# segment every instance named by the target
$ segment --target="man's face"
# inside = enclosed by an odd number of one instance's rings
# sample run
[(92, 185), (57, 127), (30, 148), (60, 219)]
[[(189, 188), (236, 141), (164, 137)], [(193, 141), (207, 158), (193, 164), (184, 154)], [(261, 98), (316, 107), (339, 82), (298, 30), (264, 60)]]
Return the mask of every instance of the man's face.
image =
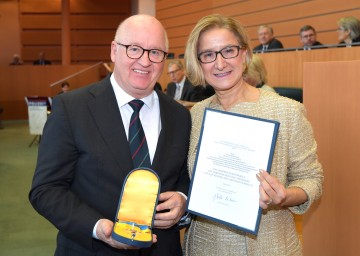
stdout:
[(70, 89), (68, 85), (64, 85), (62, 88), (63, 93), (64, 92), (68, 92)]
[(258, 38), (260, 42), (260, 43), (264, 45), (269, 43), (272, 40), (273, 36), (269, 30), (268, 28), (261, 28), (260, 30), (259, 28), (258, 34)]
[(184, 76), (184, 70), (180, 69), (176, 64), (173, 64), (168, 67), (168, 73), (170, 77), (172, 82), (176, 83), (180, 83), (182, 80)]
[(111, 60), (115, 63), (114, 70), (115, 79), (121, 88), (130, 95), (139, 99), (147, 96), (153, 91), (155, 84), (161, 75), (164, 67), (164, 62), (154, 63), (149, 60), (149, 52), (145, 51), (139, 59), (132, 59), (127, 56), (127, 47), (118, 44), (139, 46), (144, 49), (156, 49), (166, 51), (166, 46), (164, 30), (159, 22), (150, 18), (135, 20), (129, 20), (124, 23), (121, 31), (116, 40), (111, 43)]
[(316, 35), (315, 31), (311, 30), (309, 30), (301, 32), (300, 38), (300, 42), (304, 45), (302, 46), (312, 46), (316, 41)]

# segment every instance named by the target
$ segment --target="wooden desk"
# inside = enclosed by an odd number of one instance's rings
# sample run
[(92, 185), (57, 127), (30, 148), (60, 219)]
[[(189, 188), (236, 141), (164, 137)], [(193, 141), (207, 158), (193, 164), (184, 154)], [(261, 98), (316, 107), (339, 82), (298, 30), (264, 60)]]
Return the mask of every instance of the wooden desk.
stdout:
[(348, 48), (337, 48), (321, 49), (306, 51), (275, 52), (271, 53), (259, 54), (265, 64), (268, 74), (268, 84), (274, 87), (278, 86), (293, 87), (303, 87), (303, 67), (305, 62), (314, 62), (335, 61), (360, 60), (360, 46), (356, 47)]

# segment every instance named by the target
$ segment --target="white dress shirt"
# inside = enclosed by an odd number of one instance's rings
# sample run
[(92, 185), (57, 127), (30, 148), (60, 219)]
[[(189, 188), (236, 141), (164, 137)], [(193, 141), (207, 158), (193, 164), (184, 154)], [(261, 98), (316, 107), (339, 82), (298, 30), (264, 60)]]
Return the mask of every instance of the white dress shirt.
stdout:
[[(159, 101), (157, 93), (154, 90), (151, 94), (146, 97), (141, 99), (144, 103), (144, 104), (140, 111), (140, 119), (143, 127), (147, 142), (149, 150), (150, 160), (152, 164), (154, 156), (156, 150), (158, 139), (161, 129), (161, 125), (160, 110)], [(110, 79), (116, 98), (118, 104), (127, 138), (128, 138), (129, 126), (131, 117), (133, 110), (128, 103), (135, 98), (126, 93), (116, 82), (113, 73), (110, 78)]]

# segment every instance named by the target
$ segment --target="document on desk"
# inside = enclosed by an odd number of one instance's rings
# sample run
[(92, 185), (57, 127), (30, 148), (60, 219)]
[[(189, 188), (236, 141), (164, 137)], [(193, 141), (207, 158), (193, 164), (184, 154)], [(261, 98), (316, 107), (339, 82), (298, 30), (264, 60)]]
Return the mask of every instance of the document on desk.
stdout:
[(252, 234), (257, 234), (262, 212), (259, 203), (259, 182), (256, 176), (260, 169), (270, 171), (278, 131), (280, 123), (274, 121), (215, 110), (207, 108), (205, 111), (196, 159), (189, 191), (187, 206), (187, 211), (194, 214), (225, 224)]

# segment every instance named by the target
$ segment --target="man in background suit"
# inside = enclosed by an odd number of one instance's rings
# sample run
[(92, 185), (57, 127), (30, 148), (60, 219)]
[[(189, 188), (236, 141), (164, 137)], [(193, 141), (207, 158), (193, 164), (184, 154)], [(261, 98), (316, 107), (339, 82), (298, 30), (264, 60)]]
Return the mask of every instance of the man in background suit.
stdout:
[(170, 77), (172, 81), (167, 86), (166, 94), (170, 97), (176, 100), (183, 101), (191, 101), (192, 92), (194, 88), (194, 87), (186, 77), (185, 74), (184, 68), (182, 62), (179, 60), (173, 60), (168, 63), (168, 74)]
[(284, 48), (282, 43), (274, 37), (274, 32), (272, 27), (268, 25), (260, 25), (258, 29), (258, 39), (260, 43), (260, 44), (253, 49), (254, 52), (265, 52), (269, 50)]
[[(174, 226), (185, 212), (186, 195), (189, 187), (189, 179), (187, 167), (187, 156), (191, 124), (189, 111), (153, 87), (162, 73), (168, 47), (168, 41), (164, 28), (158, 20), (149, 15), (135, 15), (127, 19), (119, 25), (114, 40), (111, 44), (111, 58), (114, 63), (114, 72), (100, 82), (54, 97), (53, 109), (45, 126), (39, 149), (38, 160), (29, 197), (34, 208), (58, 228), (58, 232), (56, 255), (182, 255), (179, 232)], [(138, 98), (145, 103), (140, 112), (140, 119), (143, 125), (149, 150), (151, 168), (156, 171), (161, 181), (161, 189), (154, 219), (153, 244), (150, 248), (142, 249), (131, 247), (113, 240), (111, 236), (120, 193), (126, 176), (134, 167), (128, 142), (128, 133), (130, 118), (133, 111), (128, 102)]]
[(33, 65), (51, 65), (51, 61), (50, 60), (46, 60), (45, 58), (45, 54), (44, 52), (40, 52), (39, 55), (39, 59), (35, 60), (33, 63)]
[(300, 36), (300, 41), (302, 44), (302, 48), (298, 49), (301, 50), (309, 50), (313, 49), (326, 48), (321, 43), (317, 41), (317, 35), (316, 31), (313, 26), (308, 25), (306, 25), (302, 27), (301, 26), (299, 34)]

